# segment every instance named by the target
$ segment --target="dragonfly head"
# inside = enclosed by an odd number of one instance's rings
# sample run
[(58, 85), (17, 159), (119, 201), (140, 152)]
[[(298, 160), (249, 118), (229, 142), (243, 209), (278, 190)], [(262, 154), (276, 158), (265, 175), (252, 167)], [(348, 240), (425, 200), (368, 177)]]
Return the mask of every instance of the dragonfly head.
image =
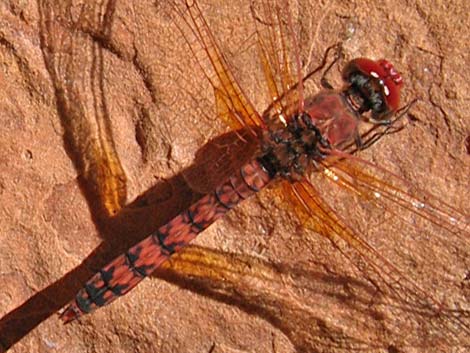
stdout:
[(358, 58), (349, 62), (344, 69), (342, 74), (343, 78), (348, 84), (346, 90), (346, 94), (359, 114), (369, 111), (371, 111), (372, 119), (378, 122), (384, 121), (399, 108), (400, 96), (400, 91), (403, 84), (403, 80), (401, 76), (389, 61), (382, 59), (376, 61), (364, 58)]

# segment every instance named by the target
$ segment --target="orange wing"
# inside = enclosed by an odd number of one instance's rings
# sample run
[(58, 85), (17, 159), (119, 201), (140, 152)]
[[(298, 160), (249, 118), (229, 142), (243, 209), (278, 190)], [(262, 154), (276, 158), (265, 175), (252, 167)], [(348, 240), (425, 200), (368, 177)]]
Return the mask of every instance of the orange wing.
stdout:
[[(411, 332), (414, 325), (434, 331), (449, 332), (444, 336), (453, 344), (464, 342), (470, 331), (469, 310), (462, 309), (454, 310), (450, 298), (440, 297), (447, 287), (452, 288), (459, 279), (451, 276), (459, 266), (449, 261), (456, 249), (469, 253), (470, 217), (446, 204), (429, 194), (412, 187), (403, 179), (379, 167), (358, 158), (339, 153), (322, 164), (323, 170), (313, 175), (311, 179), (292, 184), (284, 183), (284, 190), (304, 227), (328, 238), (333, 245), (364, 278), (376, 285), (379, 292), (383, 295), (384, 305), (393, 308), (401, 325), (400, 330), (406, 329)], [(307, 231), (305, 245), (314, 253), (312, 242)], [(394, 238), (382, 236), (385, 234), (395, 234)], [(363, 212), (364, 218), (358, 216)]]
[[(210, 29), (201, 12), (201, 10), (197, 2), (187, 1), (183, 1), (184, 4), (173, 4), (173, 9), (179, 15), (173, 18), (183, 21), (184, 25), (177, 24), (187, 42), (190, 49), (193, 55), (197, 60), (206, 77), (211, 83), (213, 87), (217, 106), (218, 116), (231, 127), (236, 130), (243, 128), (250, 130), (254, 127), (263, 127), (264, 124), (260, 116), (233, 76), (226, 58), (219, 48)], [(254, 129), (252, 134), (257, 134)], [(209, 65), (206, 64), (208, 59)]]
[(258, 1), (253, 1), (251, 7), (252, 14), (255, 20), (258, 51), (260, 60), (271, 99), (276, 110), (280, 113), (284, 113), (286, 108), (297, 104), (303, 98), (298, 89), (294, 89), (300, 80), (300, 62), (292, 59), (298, 57), (297, 48), (295, 44), (295, 37), (292, 33), (293, 29), (291, 17), (287, 3), (280, 4), (276, 2)]

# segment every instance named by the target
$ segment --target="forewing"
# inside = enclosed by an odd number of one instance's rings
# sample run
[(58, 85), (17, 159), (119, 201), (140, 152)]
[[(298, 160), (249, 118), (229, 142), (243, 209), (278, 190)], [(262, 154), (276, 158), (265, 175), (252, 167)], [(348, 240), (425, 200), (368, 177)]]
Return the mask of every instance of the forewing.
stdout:
[[(295, 57), (296, 51), (292, 42), (294, 42), (293, 29), (289, 27), (291, 15), (288, 4), (270, 1), (253, 1), (251, 7), (256, 27), (257, 42), (260, 59), (268, 85), (272, 100), (275, 101), (287, 93), (297, 82), (297, 70)], [(297, 97), (294, 93), (290, 98), (297, 101)]]
[[(197, 2), (189, 1), (173, 2), (172, 7), (175, 14), (174, 18), (178, 28), (181, 32), (187, 43), (189, 48), (206, 77), (210, 82), (214, 90), (217, 112), (218, 116), (231, 127), (236, 130), (243, 128), (250, 130), (254, 127), (264, 126), (261, 118), (245, 94), (233, 75), (228, 62), (218, 45), (205, 19)], [(253, 135), (257, 132), (252, 131)]]

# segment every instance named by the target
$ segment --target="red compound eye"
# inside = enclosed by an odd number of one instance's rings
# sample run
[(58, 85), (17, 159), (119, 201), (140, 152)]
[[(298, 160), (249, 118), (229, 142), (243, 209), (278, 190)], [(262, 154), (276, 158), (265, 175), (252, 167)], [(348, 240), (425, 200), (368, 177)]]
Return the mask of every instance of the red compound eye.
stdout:
[(382, 88), (382, 93), (390, 112), (396, 111), (399, 107), (400, 97), (400, 91), (403, 84), (403, 80), (400, 74), (398, 73), (390, 62), (384, 59), (378, 60), (376, 61), (365, 58), (358, 58), (349, 62), (343, 72), (343, 79), (348, 80), (350, 75), (354, 72), (360, 72), (363, 74), (376, 79), (379, 84)]

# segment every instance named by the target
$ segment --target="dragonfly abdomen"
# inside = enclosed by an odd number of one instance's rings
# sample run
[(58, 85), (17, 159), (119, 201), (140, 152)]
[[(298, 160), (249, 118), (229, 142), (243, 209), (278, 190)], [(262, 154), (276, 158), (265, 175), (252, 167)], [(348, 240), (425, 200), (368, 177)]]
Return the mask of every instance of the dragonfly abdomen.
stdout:
[(272, 176), (259, 161), (254, 160), (241, 167), (237, 174), (231, 177), (213, 192), (206, 195), (149, 236), (112, 261), (93, 276), (77, 294), (75, 298), (61, 314), (61, 319), (66, 323), (72, 321), (85, 314), (110, 303), (120, 296), (124, 295), (149, 275), (174, 253), (187, 245), (201, 232), (239, 203), (260, 190), (270, 182)]

